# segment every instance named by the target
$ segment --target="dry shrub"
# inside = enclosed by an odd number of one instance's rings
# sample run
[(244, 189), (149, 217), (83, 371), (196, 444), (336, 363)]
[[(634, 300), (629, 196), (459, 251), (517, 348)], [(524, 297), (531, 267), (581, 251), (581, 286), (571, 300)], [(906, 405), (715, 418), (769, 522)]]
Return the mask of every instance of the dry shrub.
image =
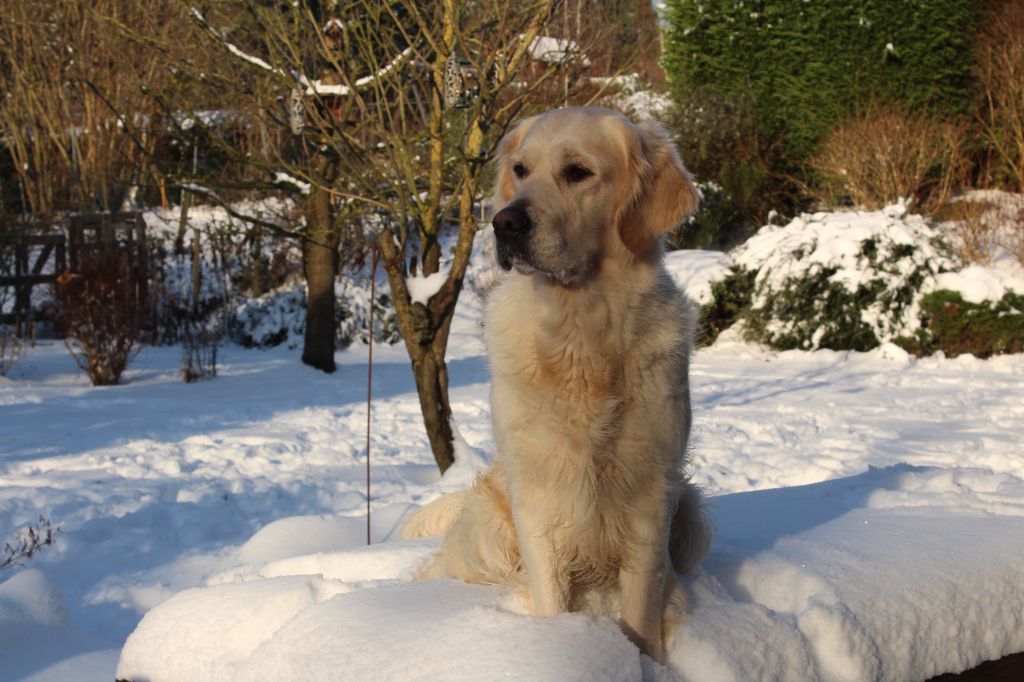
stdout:
[(963, 126), (935, 121), (928, 114), (914, 112), (895, 105), (873, 103), (863, 113), (853, 116), (829, 135), (811, 166), (821, 177), (819, 197), (832, 205), (841, 205), (846, 201), (868, 209), (877, 209), (901, 199), (914, 201), (919, 205), (936, 207), (946, 202), (965, 174), (966, 161), (963, 149), (966, 135)]
[(56, 536), (62, 530), (58, 527), (54, 528), (49, 519), (40, 514), (38, 522), (21, 530), (16, 533), (13, 543), (5, 542), (0, 563), (0, 568), (18, 566), (21, 560), (31, 558), (44, 547), (53, 544)]
[(984, 16), (977, 40), (975, 73), (982, 91), (982, 101), (978, 113), (978, 121), (991, 155), (988, 171), (989, 176), (1011, 188), (1024, 192), (1024, 4), (1018, 0), (991, 0), (986, 3)]
[(60, 276), (55, 287), (55, 297), (60, 306), (60, 323), (67, 334), (66, 345), (77, 363), (87, 374), (94, 386), (116, 384), (129, 363), (139, 351), (144, 314), (143, 303), (138, 293), (138, 273), (127, 262), (125, 258), (116, 256), (95, 256), (80, 263), (75, 273), (67, 272)]
[(1004, 235), (1005, 242), (1003, 245), (1017, 260), (1024, 267), (1024, 206), (1020, 206), (1012, 213), (1007, 231)]
[(967, 262), (988, 265), (990, 261), (997, 234), (997, 223), (992, 219), (991, 206), (988, 202), (963, 200), (951, 202), (942, 207), (936, 215), (941, 219), (950, 222), (952, 235), (962, 258)]
[(185, 323), (183, 332), (182, 377), (186, 383), (192, 383), (203, 380), (215, 378), (217, 374), (217, 362), (219, 347), (224, 335), (223, 326), (218, 324), (211, 328), (207, 321), (190, 319)]
[(10, 328), (5, 325), (0, 325), (0, 376), (6, 376), (15, 363), (21, 358), (25, 350), (25, 344), (19, 337), (14, 328)]
[(986, 195), (976, 194), (953, 200), (940, 207), (934, 215), (939, 219), (949, 224), (950, 234), (961, 256), (966, 262), (987, 265), (995, 258), (1008, 253), (1024, 266), (1024, 195), (1004, 193)]

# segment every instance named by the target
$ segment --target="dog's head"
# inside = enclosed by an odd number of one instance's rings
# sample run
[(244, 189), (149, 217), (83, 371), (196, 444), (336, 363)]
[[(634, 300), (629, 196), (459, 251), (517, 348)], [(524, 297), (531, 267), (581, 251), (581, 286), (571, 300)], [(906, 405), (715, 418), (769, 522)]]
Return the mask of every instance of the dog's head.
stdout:
[(499, 208), (493, 219), (499, 263), (503, 269), (546, 273), (554, 282), (573, 287), (587, 281), (610, 260), (622, 262), (645, 256), (655, 249), (659, 237), (680, 224), (698, 205), (698, 192), (666, 132), (655, 122), (632, 123), (622, 115), (609, 109), (585, 107), (558, 110), (525, 119), (501, 140), (496, 153), (497, 179), (494, 205)]

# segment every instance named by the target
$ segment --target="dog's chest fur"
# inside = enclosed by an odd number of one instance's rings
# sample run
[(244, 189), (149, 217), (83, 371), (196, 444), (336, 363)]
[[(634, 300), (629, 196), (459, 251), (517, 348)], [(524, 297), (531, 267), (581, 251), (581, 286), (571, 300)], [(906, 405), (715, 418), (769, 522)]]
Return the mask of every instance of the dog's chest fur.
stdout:
[[(623, 327), (621, 320), (611, 320), (611, 307), (598, 296), (573, 296), (557, 290), (548, 291), (532, 286), (526, 281), (509, 281), (499, 290), (489, 309), (487, 330), (493, 379), (500, 387), (493, 392), (504, 415), (493, 415), (501, 424), (511, 426), (518, 439), (529, 438), (531, 433), (554, 429), (568, 448), (581, 454), (606, 444), (629, 388), (625, 376), (623, 345), (629, 341), (629, 333), (615, 332)], [(525, 420), (518, 424), (515, 416)]]
[[(656, 453), (631, 451), (630, 429), (651, 399), (667, 399), (673, 379), (652, 366), (652, 359), (681, 344), (679, 332), (660, 339), (644, 333), (644, 311), (618, 300), (608, 300), (601, 291), (575, 297), (556, 290), (544, 290), (524, 276), (507, 280), (492, 294), (486, 321), (492, 372), (492, 416), (499, 457), (508, 477), (514, 504), (536, 504), (555, 510), (550, 531), (565, 538), (562, 543), (579, 572), (605, 574), (617, 565), (626, 530), (620, 511), (629, 508), (639, 491), (652, 492), (666, 484), (667, 461)], [(542, 499), (523, 499), (525, 495), (546, 496)]]

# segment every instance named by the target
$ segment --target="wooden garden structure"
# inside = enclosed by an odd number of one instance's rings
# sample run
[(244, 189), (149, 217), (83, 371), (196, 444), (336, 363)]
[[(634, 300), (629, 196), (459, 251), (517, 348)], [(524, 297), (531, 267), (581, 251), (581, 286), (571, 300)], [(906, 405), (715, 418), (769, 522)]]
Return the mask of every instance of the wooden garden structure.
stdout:
[(27, 224), (14, 224), (5, 232), (0, 233), (0, 301), (10, 300), (12, 304), (0, 313), (0, 323), (15, 325), (20, 328), (37, 320), (39, 313), (33, 305), (33, 290), (39, 286), (52, 286), (63, 273), (76, 273), (81, 263), (102, 259), (125, 259), (132, 270), (133, 295), (141, 310), (148, 298), (148, 266), (145, 225), (141, 213), (134, 212), (73, 215), (56, 221)]

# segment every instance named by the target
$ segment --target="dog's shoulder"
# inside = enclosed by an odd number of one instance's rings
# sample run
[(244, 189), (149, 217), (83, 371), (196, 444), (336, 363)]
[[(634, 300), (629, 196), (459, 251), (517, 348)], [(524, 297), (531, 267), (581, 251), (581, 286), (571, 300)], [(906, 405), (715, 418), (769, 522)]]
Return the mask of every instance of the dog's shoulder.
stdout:
[(645, 288), (638, 293), (633, 331), (634, 341), (651, 348), (651, 352), (660, 353), (676, 351), (688, 354), (692, 351), (695, 333), (701, 312), (695, 302), (681, 290), (666, 269), (659, 264)]

